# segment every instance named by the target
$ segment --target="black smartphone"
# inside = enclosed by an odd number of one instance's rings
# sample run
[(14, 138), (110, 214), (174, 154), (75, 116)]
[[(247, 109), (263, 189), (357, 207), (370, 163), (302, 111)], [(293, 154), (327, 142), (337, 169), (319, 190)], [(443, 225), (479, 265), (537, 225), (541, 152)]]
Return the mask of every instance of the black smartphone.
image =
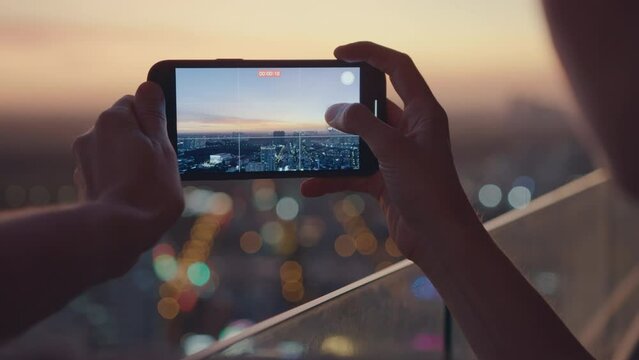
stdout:
[(364, 104), (381, 120), (385, 120), (386, 108), (386, 83), (385, 74), (365, 63), (349, 63), (337, 60), (260, 60), (218, 59), (214, 60), (167, 60), (156, 63), (149, 71), (148, 79), (160, 85), (165, 93), (168, 134), (177, 154), (179, 170), (182, 180), (212, 180), (325, 176), (364, 176), (373, 174), (378, 168), (377, 161), (367, 145), (359, 136), (345, 133), (329, 126), (324, 119), (325, 110), (332, 104), (358, 102)]

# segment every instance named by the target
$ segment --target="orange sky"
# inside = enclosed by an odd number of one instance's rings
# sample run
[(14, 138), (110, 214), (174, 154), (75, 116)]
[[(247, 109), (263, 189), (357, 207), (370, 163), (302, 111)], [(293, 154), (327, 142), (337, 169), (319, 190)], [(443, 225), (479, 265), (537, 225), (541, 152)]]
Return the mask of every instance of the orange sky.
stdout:
[(411, 54), (440, 100), (450, 112), (477, 110), (499, 111), (514, 98), (528, 97), (542, 100), (568, 110), (574, 107), (547, 35), (539, 3), (529, 0), (493, 0), (401, 1), (231, 1), (70, 1), (0, 0), (2, 11), (0, 15), (0, 113), (18, 111), (28, 113), (73, 112), (94, 113), (107, 106), (123, 94), (133, 92), (137, 84), (143, 80), (150, 65), (163, 58), (330, 58), (335, 45), (362, 39), (372, 40)]

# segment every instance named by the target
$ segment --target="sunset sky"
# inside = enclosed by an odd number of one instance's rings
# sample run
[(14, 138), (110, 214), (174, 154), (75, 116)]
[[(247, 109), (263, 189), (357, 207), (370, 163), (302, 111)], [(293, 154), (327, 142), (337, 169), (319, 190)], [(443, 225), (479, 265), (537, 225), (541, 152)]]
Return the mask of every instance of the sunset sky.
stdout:
[(539, 2), (530, 0), (494, 0), (482, 2), (472, 0), (420, 1), (258, 1), (237, 0), (233, 1), (70, 1), (0, 0), (0, 113), (80, 113), (92, 116), (124, 94), (134, 92), (137, 84), (143, 81), (150, 66), (159, 60), (173, 58), (242, 58), (261, 59), (295, 58), (300, 59), (331, 58), (334, 46), (353, 41), (367, 39), (407, 52), (412, 56), (442, 103), (451, 113), (480, 110), (500, 111), (515, 98), (533, 98), (570, 111), (573, 106), (549, 39)]
[[(277, 69), (279, 77), (258, 77), (258, 68), (224, 69), (176, 69), (176, 86), (177, 124), (178, 132), (254, 132), (327, 130), (327, 125), (324, 119), (324, 113), (331, 104), (346, 102), (350, 103), (359, 101), (359, 68), (283, 68)], [(343, 83), (341, 74), (349, 74), (349, 81)]]

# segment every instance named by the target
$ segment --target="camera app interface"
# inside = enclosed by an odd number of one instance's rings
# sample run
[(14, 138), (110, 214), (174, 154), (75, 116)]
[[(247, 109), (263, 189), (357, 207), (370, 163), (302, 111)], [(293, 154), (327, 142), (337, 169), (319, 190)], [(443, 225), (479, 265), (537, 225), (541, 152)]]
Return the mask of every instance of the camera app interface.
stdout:
[(177, 153), (180, 173), (264, 172), (347, 170), (356, 170), (360, 168), (359, 137), (341, 132), (329, 126), (324, 119), (324, 113), (329, 106), (336, 103), (351, 103), (360, 101), (359, 87), (360, 73), (357, 67), (334, 68), (176, 68)]

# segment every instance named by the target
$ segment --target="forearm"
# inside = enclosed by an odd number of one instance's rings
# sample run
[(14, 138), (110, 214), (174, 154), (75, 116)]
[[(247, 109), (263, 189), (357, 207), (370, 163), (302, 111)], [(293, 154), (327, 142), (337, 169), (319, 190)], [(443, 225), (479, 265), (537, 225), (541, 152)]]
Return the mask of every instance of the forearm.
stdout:
[(499, 249), (476, 217), (472, 216), (467, 218), (465, 223), (450, 227), (445, 235), (437, 241), (433, 241), (433, 248), (428, 253), (420, 254), (415, 261), (429, 277), (442, 296), (472, 347), (480, 359), (537, 359), (550, 358), (573, 359), (588, 359), (592, 358), (571, 333), (550, 307)]
[(78, 205), (35, 209), (6, 214), (0, 217), (0, 270), (3, 280), (3, 287), (7, 290), (0, 298), (0, 308), (5, 309), (3, 317), (3, 325), (0, 329), (0, 339), (5, 339), (16, 335), (38, 321), (59, 309), (89, 286), (118, 275), (128, 268), (138, 255), (113, 259), (113, 249), (109, 245), (110, 237), (120, 232), (123, 237), (134, 236), (133, 232), (127, 230), (127, 221), (111, 208), (93, 203)]

